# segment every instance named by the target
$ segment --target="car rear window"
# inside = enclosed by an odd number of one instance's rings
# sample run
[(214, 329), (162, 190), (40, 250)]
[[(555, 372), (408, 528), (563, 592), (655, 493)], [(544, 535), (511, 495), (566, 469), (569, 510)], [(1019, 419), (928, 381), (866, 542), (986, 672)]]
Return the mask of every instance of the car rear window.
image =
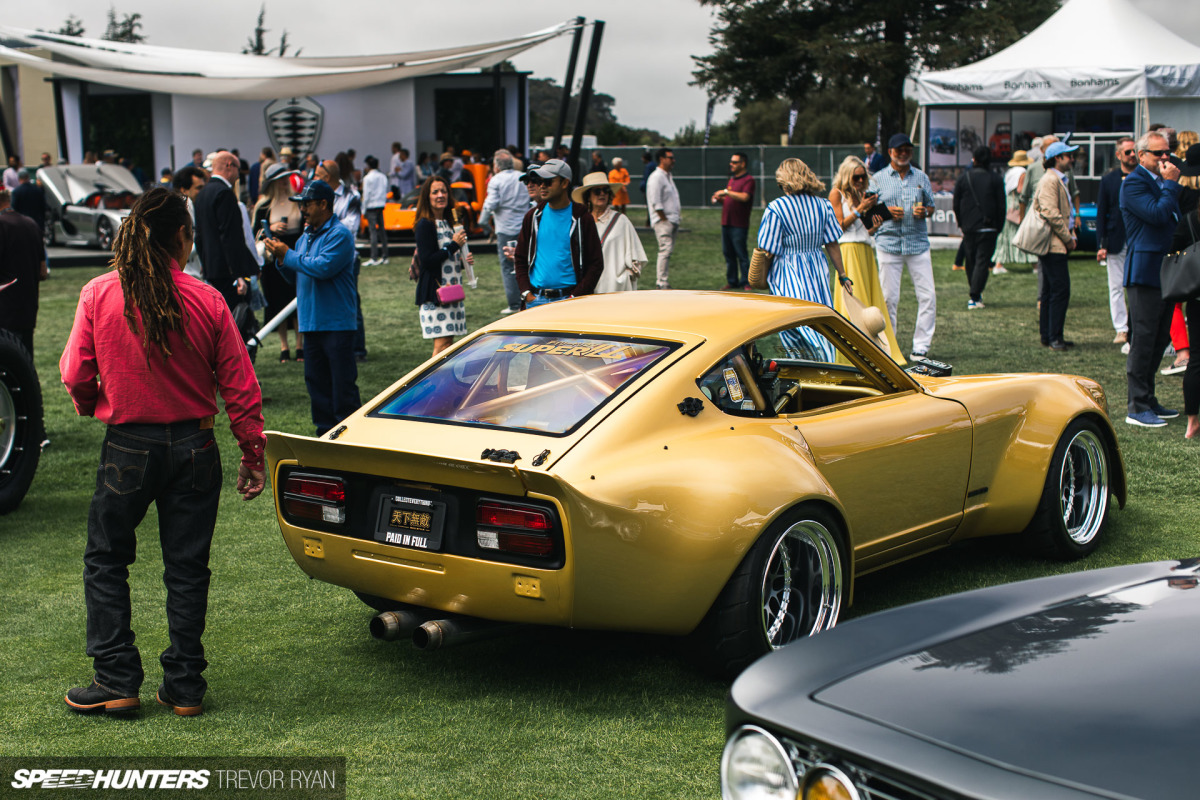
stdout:
[(447, 358), (387, 399), (370, 416), (413, 418), (553, 434), (567, 434), (678, 345), (671, 343), (620, 338), (507, 333), (484, 335)]

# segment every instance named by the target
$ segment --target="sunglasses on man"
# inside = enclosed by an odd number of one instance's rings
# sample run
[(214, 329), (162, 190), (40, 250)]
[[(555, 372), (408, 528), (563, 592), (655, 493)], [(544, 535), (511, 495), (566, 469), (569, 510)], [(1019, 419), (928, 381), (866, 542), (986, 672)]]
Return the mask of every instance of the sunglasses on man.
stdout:
[(1150, 154), (1159, 159), (1165, 158), (1170, 156), (1171, 152), (1169, 149), (1162, 149), (1160, 150), (1149, 150), (1143, 151)]

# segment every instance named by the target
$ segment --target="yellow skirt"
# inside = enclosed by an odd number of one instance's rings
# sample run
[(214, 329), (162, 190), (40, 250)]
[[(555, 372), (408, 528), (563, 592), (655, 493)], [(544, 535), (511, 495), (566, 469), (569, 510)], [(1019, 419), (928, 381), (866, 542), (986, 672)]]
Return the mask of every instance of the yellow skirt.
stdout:
[[(873, 247), (869, 244), (861, 242), (853, 242), (839, 244), (845, 271), (853, 282), (853, 295), (866, 305), (878, 308), (882, 313), (885, 323), (885, 333), (892, 359), (903, 366), (906, 362), (891, 325), (886, 303), (879, 279), (878, 265)], [(834, 293), (835, 309), (844, 316), (848, 316), (841, 285), (835, 281), (836, 289)]]

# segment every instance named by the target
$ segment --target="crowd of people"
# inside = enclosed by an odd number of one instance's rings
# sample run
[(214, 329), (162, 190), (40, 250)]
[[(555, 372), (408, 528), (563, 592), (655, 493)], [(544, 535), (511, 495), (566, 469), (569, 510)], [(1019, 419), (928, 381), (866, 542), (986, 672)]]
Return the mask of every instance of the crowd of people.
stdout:
[[(926, 358), (936, 327), (936, 296), (926, 221), (935, 211), (930, 179), (911, 163), (913, 147), (906, 134), (895, 134), (888, 143), (886, 163), (869, 143), (863, 160), (851, 155), (842, 162), (827, 199), (824, 185), (797, 159), (784, 160), (775, 174), (784, 196), (768, 204), (758, 234), (758, 247), (773, 258), (766, 281), (770, 292), (834, 306), (845, 314), (847, 295), (886, 312), (885, 339), (894, 359), (904, 361), (894, 335), (902, 272), (907, 268), (918, 302), (910, 359)], [(1175, 360), (1160, 371), (1166, 375), (1184, 373), (1185, 437), (1200, 436), (1200, 364), (1190, 358), (1190, 341), (1200, 334), (1200, 298), (1174, 303), (1164, 301), (1159, 277), (1164, 257), (1200, 241), (1200, 135), (1155, 124), (1141, 139), (1123, 138), (1116, 143), (1116, 167), (1101, 180), (1097, 209), (1098, 260), (1106, 266), (1115, 343), (1126, 355), (1128, 425), (1158, 428), (1180, 413), (1161, 404), (1155, 392), (1155, 378), (1169, 345)], [(1068, 254), (1078, 246), (1079, 198), (1072, 171), (1077, 147), (1048, 134), (1033, 140), (1033, 150), (1014, 152), (1003, 175), (991, 169), (991, 148), (982, 145), (973, 152), (973, 165), (957, 179), (952, 206), (964, 237), (953, 268), (967, 272), (967, 310), (984, 310), (983, 295), (989, 276), (1006, 274), (1005, 264), (1034, 263), (1038, 278), (1037, 310), (1040, 344), (1055, 352), (1069, 352), (1075, 344), (1064, 336), (1071, 294)], [(1044, 231), (1044, 245), (1030, 245), (1021, 238), (1024, 223)], [(829, 265), (837, 272), (837, 286), (831, 286)]]
[[(85, 570), (88, 654), (94, 658), (94, 680), (67, 693), (66, 704), (80, 712), (136, 709), (143, 673), (130, 622), (125, 573), (135, 554), (137, 526), (152, 501), (159, 509), (171, 634), (156, 700), (181, 715), (201, 714), (205, 690), (202, 633), (207, 599), (208, 557), (221, 481), (213, 427), (220, 393), (242, 455), (236, 486), (247, 501), (264, 489), (262, 396), (247, 347), (245, 316), (263, 305), (266, 318), (288, 318), (278, 329), (280, 362), (302, 361), (315, 433), (323, 436), (360, 406), (356, 365), (368, 357), (358, 284), (361, 267), (390, 263), (383, 213), (388, 201), (416, 194), (415, 251), (410, 265), (421, 332), (438, 354), (467, 332), (464, 286), (474, 285), (474, 258), (452, 188), (475, 155), (449, 148), (437, 160), (424, 153), (414, 163), (398, 141), (386, 166), (369, 154), (358, 169), (353, 149), (327, 159), (264, 148), (251, 166), (232, 151), (194, 152), (192, 161), (140, 196), (116, 237), (112, 270), (84, 286), (59, 370), (78, 412), (108, 424), (89, 518)], [(899, 363), (906, 359), (896, 335), (902, 273), (907, 269), (918, 302), (909, 359), (927, 358), (936, 330), (936, 295), (926, 220), (935, 213), (931, 180), (913, 162), (913, 143), (897, 133), (885, 151), (844, 158), (829, 189), (801, 159), (786, 158), (774, 172), (783, 195), (766, 205), (755, 238), (768, 262), (764, 280), (770, 293), (825, 304), (851, 317), (853, 307), (874, 307), (884, 323), (878, 340)], [(1127, 347), (1128, 424), (1160, 428), (1179, 413), (1158, 403), (1154, 379), (1171, 339), (1177, 356), (1169, 371), (1183, 371), (1187, 438), (1200, 435), (1200, 362), (1190, 361), (1188, 343), (1200, 334), (1200, 298), (1179, 306), (1163, 301), (1158, 273), (1164, 257), (1200, 238), (1200, 136), (1159, 126), (1136, 141), (1126, 138), (1116, 144), (1117, 167), (1100, 182), (1097, 258), (1107, 266), (1115, 344)], [(619, 157), (607, 165), (597, 151), (579, 180), (567, 161), (545, 150), (528, 157), (508, 147), (493, 152), (478, 224), (494, 237), (508, 314), (586, 294), (635, 290), (649, 258), (627, 209), (632, 176)], [(1072, 350), (1064, 332), (1071, 295), (1067, 255), (1076, 248), (1080, 210), (1071, 172), (1076, 147), (1048, 136), (1013, 154), (1003, 175), (991, 169), (989, 148), (980, 147), (954, 188), (954, 210), (964, 235), (960, 262), (967, 274), (967, 309), (980, 311), (989, 275), (1004, 274), (1005, 264), (1037, 263), (1040, 343), (1058, 353)], [(24, 216), (33, 177), (15, 158), (0, 186), (0, 234), (6, 271), (22, 270), (17, 289), (0, 292), (1, 327), (12, 330), (32, 353), (38, 287), (48, 270), (35, 213)], [(749, 290), (751, 211), (759, 192), (746, 153), (734, 152), (726, 185), (710, 196), (719, 205), (727, 291)], [(682, 214), (672, 149), (662, 148), (643, 157), (642, 188), (657, 249), (654, 286), (669, 291), (671, 260)], [(1049, 232), (1047, 247), (1035, 257), (1016, 247), (1023, 223), (1035, 216)], [(354, 243), (365, 217), (371, 256), (363, 262)], [(828, 350), (824, 339), (806, 345)]]

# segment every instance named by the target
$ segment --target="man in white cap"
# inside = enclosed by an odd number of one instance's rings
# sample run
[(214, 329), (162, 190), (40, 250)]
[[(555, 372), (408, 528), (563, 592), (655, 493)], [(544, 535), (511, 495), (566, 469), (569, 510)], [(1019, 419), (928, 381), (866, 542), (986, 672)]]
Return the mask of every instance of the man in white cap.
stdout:
[(593, 219), (583, 205), (571, 201), (570, 192), (572, 176), (571, 168), (560, 159), (550, 159), (540, 166), (532, 168), (522, 177), (528, 184), (540, 187), (541, 203), (527, 213), (523, 220), (514, 257), (516, 275), (522, 302), (526, 308), (572, 297), (592, 294), (603, 271), (602, 245)]
[(918, 302), (918, 308), (910, 358), (915, 361), (926, 357), (936, 328), (936, 297), (926, 220), (935, 211), (931, 184), (926, 174), (911, 164), (913, 145), (907, 134), (899, 133), (892, 136), (888, 143), (890, 164), (872, 175), (870, 186), (890, 212), (891, 218), (884, 221), (875, 235), (880, 279), (892, 325), (895, 331), (902, 273), (907, 268)]

